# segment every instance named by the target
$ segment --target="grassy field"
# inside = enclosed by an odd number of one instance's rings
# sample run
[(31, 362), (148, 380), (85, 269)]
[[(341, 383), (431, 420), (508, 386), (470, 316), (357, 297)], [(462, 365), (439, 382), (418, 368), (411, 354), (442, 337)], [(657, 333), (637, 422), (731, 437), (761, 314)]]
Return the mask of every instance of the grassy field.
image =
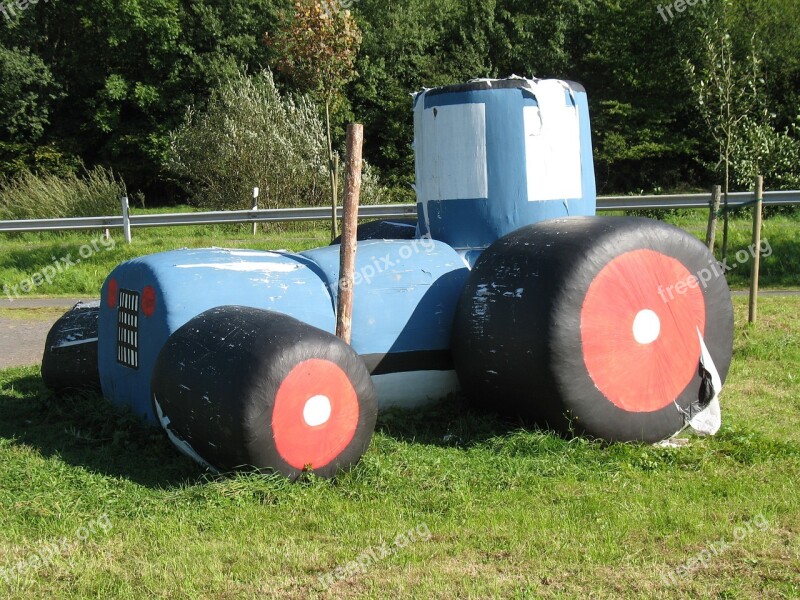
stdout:
[(800, 298), (763, 298), (759, 327), (747, 328), (745, 298), (735, 300), (737, 327), (734, 363), (724, 395), (724, 427), (719, 435), (710, 439), (693, 438), (681, 449), (626, 444), (606, 445), (580, 439), (567, 440), (465, 410), (456, 399), (414, 414), (393, 413), (382, 417), (368, 453), (354, 470), (332, 481), (310, 480), (292, 485), (273, 477), (210, 478), (176, 452), (158, 432), (143, 427), (95, 397), (51, 398), (43, 389), (36, 367), (0, 372), (0, 595), (11, 598), (306, 598), (310, 597), (563, 598), (588, 597), (800, 598), (800, 499), (797, 492), (800, 459)]
[[(800, 298), (762, 298), (758, 328), (746, 326), (746, 298), (735, 298), (737, 324), (734, 361), (723, 397), (724, 425), (718, 437), (691, 440), (681, 449), (563, 439), (466, 410), (456, 397), (423, 412), (383, 414), (369, 451), (357, 468), (333, 481), (308, 480), (291, 485), (276, 477), (210, 477), (177, 453), (160, 432), (145, 427), (93, 395), (55, 399), (43, 388), (37, 367), (0, 371), (0, 598), (312, 598), (316, 597), (559, 598), (590, 597), (800, 598), (800, 500), (797, 492), (800, 458)], [(0, 285), (15, 286), (63, 258), (87, 257), (25, 295), (98, 296), (100, 284), (118, 262), (144, 254), (183, 247), (209, 246), (301, 250), (327, 244), (328, 228), (322, 224), (271, 227), (253, 238), (250, 225), (134, 230), (134, 244), (103, 244), (97, 232), (0, 236)], [(800, 286), (800, 216), (767, 219), (763, 235), (772, 253), (762, 261), (762, 288), (780, 289)], [(747, 287), (750, 267), (735, 260), (735, 252), (749, 247), (750, 221), (744, 216), (731, 222), (731, 287)], [(48, 319), (63, 313), (62, 309), (2, 309), (1, 318)], [(699, 237), (706, 231), (702, 212), (664, 218)]]
[[(251, 225), (134, 229), (133, 243), (128, 246), (116, 231), (111, 242), (103, 243), (99, 232), (75, 232), (51, 234), (0, 234), (0, 297), (13, 298), (35, 295), (55, 295), (99, 297), (99, 290), (107, 275), (120, 262), (142, 255), (185, 247), (208, 247), (249, 248), (265, 250), (285, 249), (296, 251), (318, 247), (330, 241), (329, 226), (324, 223), (311, 224), (285, 224), (264, 229), (254, 238)], [(793, 216), (780, 216), (767, 219), (764, 224), (764, 239), (772, 254), (762, 259), (762, 288), (785, 288), (800, 285), (800, 211)], [(749, 264), (737, 261), (736, 253), (747, 249), (751, 243), (751, 223), (747, 216), (732, 218), (729, 263), (734, 269), (728, 274), (731, 287), (741, 288), (749, 286)], [(687, 211), (685, 216), (666, 216), (665, 220), (674, 223), (700, 238), (705, 237), (706, 219), (705, 211)], [(41, 284), (26, 292), (20, 286), (38, 274), (42, 275)], [(57, 264), (63, 268), (45, 282), (47, 270)], [(66, 269), (67, 262), (77, 262)], [(138, 212), (164, 212), (150, 210)]]

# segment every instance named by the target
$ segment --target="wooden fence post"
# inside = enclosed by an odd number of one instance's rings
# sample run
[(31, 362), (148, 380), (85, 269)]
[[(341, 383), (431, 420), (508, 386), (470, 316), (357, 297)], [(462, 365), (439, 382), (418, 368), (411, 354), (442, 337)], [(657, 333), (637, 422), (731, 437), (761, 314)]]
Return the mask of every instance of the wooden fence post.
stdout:
[(706, 239), (706, 244), (712, 254), (714, 253), (718, 215), (721, 201), (722, 186), (717, 185), (713, 187), (710, 204), (708, 225)]
[(763, 188), (763, 176), (757, 176), (755, 183), (755, 202), (753, 210), (753, 260), (751, 272), (751, 279), (749, 305), (749, 323), (754, 324), (757, 320), (757, 308), (759, 281), (761, 236), (762, 224)]

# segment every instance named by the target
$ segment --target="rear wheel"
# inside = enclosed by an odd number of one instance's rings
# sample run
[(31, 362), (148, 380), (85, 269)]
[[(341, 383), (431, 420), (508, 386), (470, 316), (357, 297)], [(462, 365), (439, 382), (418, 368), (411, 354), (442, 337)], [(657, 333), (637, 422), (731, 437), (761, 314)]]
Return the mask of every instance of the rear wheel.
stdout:
[(361, 358), (347, 345), (333, 335), (282, 314), (244, 307), (224, 306), (203, 313), (173, 333), (159, 355), (152, 380), (154, 411), (172, 441), (184, 452), (201, 463), (221, 471), (248, 469), (280, 472), (293, 479), (308, 469), (325, 478), (356, 464), (369, 445), (377, 414), (377, 401), (369, 373)]
[[(710, 400), (708, 368), (714, 370), (724, 382), (732, 356), (733, 317), (730, 295), (722, 271), (704, 245), (680, 229), (648, 219), (580, 217), (547, 221), (521, 229), (497, 241), (480, 257), (465, 288), (457, 314), (453, 347), (460, 381), (475, 402), (567, 432), (585, 433), (609, 440), (657, 441), (675, 433)], [(705, 348), (711, 364), (700, 365)]]
[(82, 389), (99, 390), (100, 384), (97, 353), (99, 306), (99, 302), (78, 303), (55, 323), (48, 334), (44, 351), (41, 370), (44, 384), (49, 388), (57, 392)]

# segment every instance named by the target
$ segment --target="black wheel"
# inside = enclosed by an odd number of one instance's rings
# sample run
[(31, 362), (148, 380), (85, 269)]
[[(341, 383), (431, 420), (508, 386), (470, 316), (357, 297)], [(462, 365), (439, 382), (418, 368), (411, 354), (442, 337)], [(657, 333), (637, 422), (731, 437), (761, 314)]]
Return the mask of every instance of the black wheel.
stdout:
[[(362, 224), (357, 227), (357, 241), (378, 240), (399, 240), (414, 239), (416, 235), (417, 219), (390, 219), (372, 221)], [(332, 244), (338, 244), (341, 242), (341, 235), (332, 242)]]
[(54, 324), (47, 336), (41, 368), (43, 382), (49, 388), (57, 392), (73, 390), (100, 390), (100, 384), (97, 353), (98, 325), (100, 306), (99, 302), (78, 303)]
[(293, 479), (308, 469), (325, 478), (356, 464), (370, 443), (378, 408), (372, 382), (362, 359), (337, 337), (285, 315), (251, 308), (224, 305), (201, 314), (173, 333), (159, 354), (152, 379), (153, 411), (177, 447), (199, 462), (220, 471), (246, 470), (277, 471)]
[[(732, 356), (733, 319), (730, 295), (722, 270), (702, 243), (680, 229), (655, 221), (636, 218), (578, 217), (541, 222), (503, 237), (483, 253), (470, 276), (457, 311), (453, 345), (454, 359), (461, 383), (474, 402), (566, 432), (584, 433), (612, 441), (658, 441), (678, 432), (689, 417), (704, 407), (719, 390), (709, 390), (712, 369), (724, 382)], [(704, 348), (711, 360), (701, 364)]]

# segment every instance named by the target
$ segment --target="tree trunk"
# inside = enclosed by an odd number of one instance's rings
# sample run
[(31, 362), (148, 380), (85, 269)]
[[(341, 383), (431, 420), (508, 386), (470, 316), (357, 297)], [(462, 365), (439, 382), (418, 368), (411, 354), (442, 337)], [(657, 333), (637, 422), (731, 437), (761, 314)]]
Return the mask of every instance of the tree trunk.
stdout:
[(331, 227), (331, 242), (338, 236), (337, 216), (338, 198), (338, 175), (333, 152), (332, 145), (331, 127), (330, 118), (330, 100), (326, 98), (325, 104), (328, 150), (329, 154), (328, 159), (328, 164), (331, 186), (331, 204), (332, 208)]
[(722, 254), (722, 260), (725, 261), (727, 257), (728, 245), (729, 213), (728, 211), (730, 178), (730, 164), (729, 151), (726, 149), (725, 164), (724, 198), (723, 203), (724, 208), (723, 213), (723, 231)]

